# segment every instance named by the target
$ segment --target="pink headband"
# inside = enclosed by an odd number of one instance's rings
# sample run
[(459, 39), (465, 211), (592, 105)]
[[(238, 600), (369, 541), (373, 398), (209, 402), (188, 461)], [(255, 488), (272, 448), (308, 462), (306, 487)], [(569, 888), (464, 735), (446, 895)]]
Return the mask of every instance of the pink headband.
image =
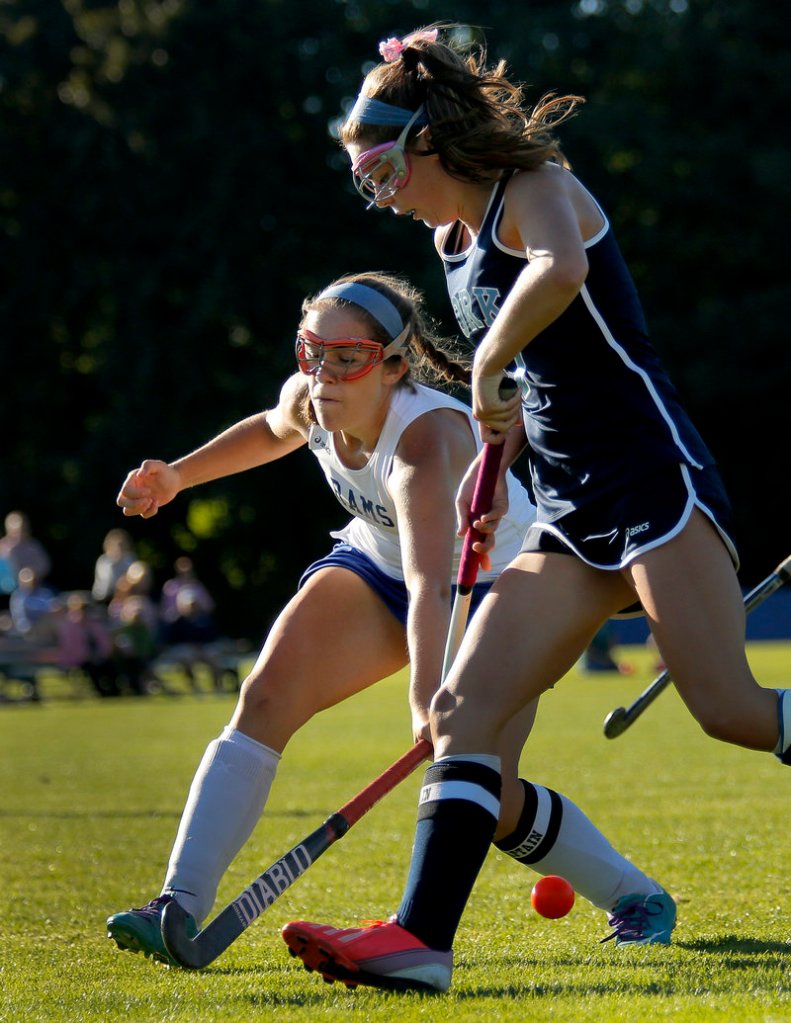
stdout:
[(417, 41), (436, 42), (438, 37), (438, 29), (421, 30), (406, 36), (403, 40), (393, 37), (379, 43), (379, 52), (385, 62), (390, 63), (395, 61), (400, 58), (404, 49), (408, 46)]

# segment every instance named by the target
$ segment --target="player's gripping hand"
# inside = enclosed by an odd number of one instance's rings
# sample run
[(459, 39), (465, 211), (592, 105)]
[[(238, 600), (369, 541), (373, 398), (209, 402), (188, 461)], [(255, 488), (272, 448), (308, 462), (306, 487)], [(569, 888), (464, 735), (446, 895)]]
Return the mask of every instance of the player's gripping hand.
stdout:
[[(498, 477), (493, 499), (491, 509), (470, 524), (483, 536), (483, 540), (476, 540), (472, 546), (473, 550), (481, 556), (480, 567), (485, 571), (491, 570), (491, 565), (489, 555), (495, 545), (495, 532), (503, 518), (507, 513), (509, 505), (507, 483), (502, 472)], [(466, 534), (470, 518), (470, 511), (477, 480), (481, 454), (469, 467), (460, 485), (456, 500), (457, 526), (457, 535), (462, 537)]]
[(503, 442), (504, 437), (521, 418), (521, 399), (518, 389), (504, 388), (502, 372), (495, 375), (483, 375), (473, 370), (472, 389), (472, 398), (473, 416), (479, 421), (481, 438), (484, 442), (498, 444)]
[(130, 472), (120, 490), (115, 503), (121, 507), (125, 516), (133, 516), (138, 515), (144, 518), (149, 518), (156, 514), (161, 506), (171, 501), (181, 490), (181, 480), (179, 472), (161, 460), (145, 460), (139, 468)]
[(422, 738), (431, 743), (433, 743), (430, 724), (429, 715), (427, 710), (412, 710), (412, 730), (414, 742), (419, 742)]

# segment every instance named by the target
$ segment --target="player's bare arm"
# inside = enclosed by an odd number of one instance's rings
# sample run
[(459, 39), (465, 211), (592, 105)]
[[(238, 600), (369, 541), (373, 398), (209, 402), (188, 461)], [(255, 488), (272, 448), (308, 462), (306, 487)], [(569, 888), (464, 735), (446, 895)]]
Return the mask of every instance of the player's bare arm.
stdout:
[(171, 463), (147, 458), (137, 469), (130, 471), (115, 501), (127, 516), (150, 517), (185, 489), (256, 467), (283, 457), (306, 442), (309, 427), (303, 411), (306, 386), (301, 374), (294, 374), (283, 386), (277, 406), (249, 417), (233, 425), (193, 452)]
[(516, 176), (507, 188), (502, 235), (508, 245), (525, 249), (529, 260), (503, 304), (500, 313), (476, 351), (473, 374), (473, 407), (477, 418), (497, 429), (504, 405), (496, 396), (497, 382), (503, 370), (526, 345), (561, 314), (579, 292), (587, 274), (588, 266), (578, 214), (570, 189), (573, 178), (560, 168), (546, 167), (533, 172)]
[(404, 575), (410, 598), (407, 625), (407, 639), (411, 666), (410, 703), (415, 737), (429, 737), (427, 727), (430, 701), (440, 681), (445, 640), (450, 616), (450, 588), (454, 543), (454, 499), (458, 484), (474, 453), (474, 442), (468, 422), (454, 410), (441, 409), (420, 417), (403, 434), (396, 455), (391, 488), (397, 508)]

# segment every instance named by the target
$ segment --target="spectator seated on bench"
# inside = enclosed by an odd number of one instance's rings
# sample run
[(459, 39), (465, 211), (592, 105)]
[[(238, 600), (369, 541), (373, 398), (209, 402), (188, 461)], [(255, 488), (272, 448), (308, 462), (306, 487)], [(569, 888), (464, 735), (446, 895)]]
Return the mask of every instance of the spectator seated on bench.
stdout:
[(210, 672), (215, 690), (221, 689), (224, 670), (215, 649), (218, 639), (217, 629), (213, 616), (207, 606), (203, 592), (197, 587), (186, 585), (179, 588), (175, 596), (175, 602), (167, 620), (162, 620), (161, 633), (164, 649), (162, 658), (169, 663), (176, 665), (183, 670), (194, 689), (198, 689), (195, 671), (196, 665), (204, 665)]
[(147, 601), (143, 595), (128, 595), (116, 608), (115, 627), (113, 632), (114, 658), (120, 679), (127, 684), (135, 695), (145, 695), (154, 690), (164, 688), (153, 666), (158, 650), (157, 637), (150, 624)]
[(88, 676), (95, 691), (101, 697), (118, 696), (121, 692), (118, 681), (116, 666), (113, 659), (114, 645), (108, 625), (100, 609), (88, 601), (85, 595), (76, 592), (68, 595), (64, 601), (56, 605), (55, 617), (58, 651), (58, 665), (66, 670), (79, 670)]
[[(9, 693), (21, 687), (21, 696), (14, 695), (13, 699), (26, 699), (36, 701), (40, 699), (39, 684), (39, 674), (43, 668), (56, 668), (58, 653), (55, 641), (55, 634), (52, 614), (48, 611), (46, 615), (39, 616), (23, 634), (16, 629), (10, 612), (0, 613), (0, 682), (2, 686), (0, 693), (0, 701), (5, 702), (10, 699)], [(13, 681), (17, 686), (5, 684)]]
[(51, 614), (55, 597), (54, 591), (42, 584), (39, 574), (32, 567), (26, 566), (19, 571), (18, 586), (9, 597), (9, 608), (14, 630), (18, 635), (39, 645), (53, 644), (55, 640), (54, 629)]

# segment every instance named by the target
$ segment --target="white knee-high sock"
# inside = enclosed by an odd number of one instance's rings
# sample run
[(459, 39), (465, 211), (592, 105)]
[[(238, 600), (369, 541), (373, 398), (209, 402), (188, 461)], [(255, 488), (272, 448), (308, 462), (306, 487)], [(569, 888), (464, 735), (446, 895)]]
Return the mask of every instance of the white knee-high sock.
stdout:
[(206, 918), (214, 902), (219, 881), (235, 856), (250, 836), (264, 809), (280, 758), (280, 754), (228, 725), (219, 738), (209, 744), (195, 774), (169, 861), (163, 892), (174, 895), (182, 907), (194, 916), (199, 924)]
[(496, 847), (542, 875), (555, 874), (567, 879), (577, 892), (599, 908), (610, 911), (622, 896), (633, 894), (654, 894), (663, 890), (661, 886), (618, 853), (606, 838), (570, 799), (552, 790), (521, 780), (525, 790), (525, 806), (517, 828), (512, 834), (495, 843)]

